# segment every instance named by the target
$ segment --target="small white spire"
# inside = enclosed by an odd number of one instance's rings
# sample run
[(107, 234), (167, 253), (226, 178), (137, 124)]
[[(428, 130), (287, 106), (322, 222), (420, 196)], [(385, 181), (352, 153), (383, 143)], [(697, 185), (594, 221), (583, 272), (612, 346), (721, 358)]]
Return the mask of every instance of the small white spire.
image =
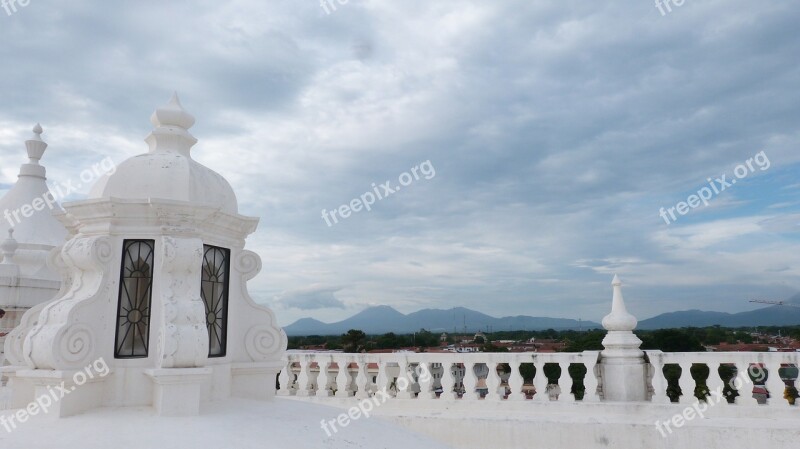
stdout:
[(603, 318), (602, 324), (605, 329), (611, 331), (631, 331), (635, 329), (638, 322), (636, 318), (627, 311), (624, 301), (621, 288), (622, 282), (615, 273), (612, 283), (613, 288), (612, 309), (610, 314)]
[(38, 122), (33, 129), (33, 136), (25, 142), (30, 164), (38, 165), (39, 161), (43, 155), (48, 145), (42, 138), (41, 135), (44, 132), (41, 126)]
[(0, 253), (1, 251), (3, 256), (2, 263), (5, 264), (14, 264), (14, 257), (19, 245), (13, 237), (14, 228), (8, 228), (8, 238), (0, 244)]

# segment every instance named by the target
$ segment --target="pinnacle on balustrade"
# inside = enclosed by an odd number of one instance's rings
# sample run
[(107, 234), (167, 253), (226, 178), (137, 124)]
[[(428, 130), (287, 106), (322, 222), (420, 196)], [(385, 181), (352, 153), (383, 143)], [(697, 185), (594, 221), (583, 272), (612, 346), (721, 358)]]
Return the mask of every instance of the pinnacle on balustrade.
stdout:
[(621, 289), (622, 283), (615, 273), (612, 283), (613, 289), (612, 308), (611, 313), (603, 318), (602, 323), (605, 330), (612, 331), (633, 331), (638, 323), (637, 319), (631, 314), (626, 309)]

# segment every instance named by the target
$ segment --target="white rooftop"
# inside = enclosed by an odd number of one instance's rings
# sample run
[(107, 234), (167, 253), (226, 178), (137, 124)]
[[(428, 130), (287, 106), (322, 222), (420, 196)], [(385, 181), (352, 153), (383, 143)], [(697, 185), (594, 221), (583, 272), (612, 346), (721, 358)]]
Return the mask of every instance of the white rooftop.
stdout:
[[(205, 405), (199, 416), (166, 418), (157, 416), (151, 408), (97, 409), (87, 413), (65, 419), (53, 420), (36, 416), (9, 432), (0, 426), (0, 447), (4, 449), (106, 449), (112, 447), (131, 449), (228, 448), (249, 449), (447, 449), (447, 446), (375, 417), (353, 421), (350, 425), (329, 437), (320, 427), (321, 420), (333, 420), (341, 413), (343, 409), (286, 399), (276, 399), (272, 402), (232, 399)], [(11, 411), (0, 411), (0, 416), (9, 416)]]

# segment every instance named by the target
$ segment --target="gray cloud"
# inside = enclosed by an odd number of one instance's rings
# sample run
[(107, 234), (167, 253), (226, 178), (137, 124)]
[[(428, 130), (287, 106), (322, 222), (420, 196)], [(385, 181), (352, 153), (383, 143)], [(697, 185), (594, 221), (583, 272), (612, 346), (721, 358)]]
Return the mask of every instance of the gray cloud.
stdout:
[(273, 298), (277, 303), (286, 308), (293, 308), (303, 310), (313, 310), (329, 308), (334, 308), (345, 309), (344, 303), (335, 297), (335, 293), (343, 288), (342, 287), (313, 285), (308, 287), (289, 291), (282, 292)]
[[(42, 121), (50, 148), (44, 158), (50, 180), (63, 181), (108, 155), (119, 161), (144, 150), (150, 112), (177, 88), (186, 107), (197, 117), (195, 158), (228, 177), (238, 194), (242, 212), (263, 218), (247, 246), (263, 255), (265, 270), (252, 287), (270, 296), (320, 285), (347, 285), (312, 305), (383, 303), (408, 311), (423, 307), (467, 306), (495, 315), (530, 314), (599, 319), (609, 309), (611, 271), (623, 277), (630, 309), (640, 317), (690, 307), (733, 311), (747, 308), (746, 291), (779, 298), (800, 287), (800, 248), (792, 226), (800, 208), (798, 184), (800, 96), (800, 38), (794, 31), (800, 12), (789, 3), (715, 0), (687, 4), (663, 18), (652, 2), (516, 1), (454, 1), (350, 2), (328, 16), (315, 1), (128, 2), (111, 9), (98, 1), (76, 1), (67, 7), (52, 0), (37, 0), (11, 17), (0, 17), (3, 88), (0, 92), (0, 182), (12, 183), (24, 155), (23, 141), (34, 122)], [(667, 227), (657, 215), (659, 207), (672, 205), (763, 148), (773, 166)], [(438, 170), (435, 180), (417, 183), (328, 229), (319, 211), (338, 206), (428, 159)], [(341, 318), (354, 310), (335, 305), (312, 314), (326, 321)], [(295, 307), (278, 315), (283, 324), (305, 315)]]

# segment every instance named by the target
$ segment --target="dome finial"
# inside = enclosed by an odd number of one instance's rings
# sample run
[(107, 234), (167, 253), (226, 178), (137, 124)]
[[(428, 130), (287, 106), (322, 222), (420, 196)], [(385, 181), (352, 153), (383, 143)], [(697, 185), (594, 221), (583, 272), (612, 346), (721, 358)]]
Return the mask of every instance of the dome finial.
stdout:
[(171, 97), (167, 105), (161, 107), (156, 110), (151, 117), (152, 124), (157, 127), (171, 127), (169, 126), (179, 127), (187, 130), (192, 127), (195, 122), (195, 118), (184, 109), (176, 92), (174, 92)]
[(191, 158), (190, 149), (198, 141), (188, 131), (195, 122), (195, 118), (184, 109), (176, 92), (174, 92), (167, 104), (158, 108), (151, 116), (151, 123), (156, 127), (146, 140), (150, 146), (150, 152), (177, 152)]
[(30, 160), (29, 163), (36, 165), (43, 155), (48, 145), (41, 137), (43, 130), (40, 124), (38, 123), (32, 128), (33, 136), (26, 141), (26, 147), (28, 156)]

